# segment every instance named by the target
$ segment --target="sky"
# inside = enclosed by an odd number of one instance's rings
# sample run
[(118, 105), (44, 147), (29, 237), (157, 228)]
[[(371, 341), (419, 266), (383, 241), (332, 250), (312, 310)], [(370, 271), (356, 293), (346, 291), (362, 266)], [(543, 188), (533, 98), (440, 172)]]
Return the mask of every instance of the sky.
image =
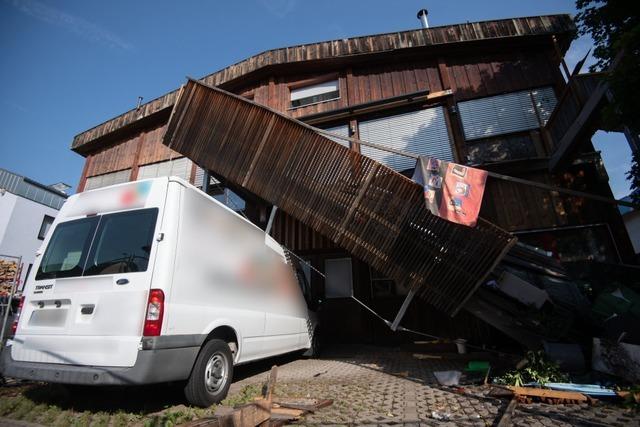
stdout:
[[(83, 158), (69, 149), (74, 136), (135, 107), (139, 95), (149, 101), (179, 87), (187, 76), (201, 77), (265, 50), (280, 47), (362, 35), (399, 31), (419, 28), (416, 12), (423, 7), (429, 8), (429, 25), (434, 26), (511, 17), (575, 12), (574, 2), (562, 0), (438, 1), (412, 0), (237, 0), (233, 1), (103, 0), (0, 0), (0, 81), (4, 82), (0, 87), (0, 166), (49, 185), (61, 181), (76, 187), (84, 164)], [(630, 151), (622, 135), (601, 132), (594, 139), (597, 149), (602, 150), (614, 195), (621, 198), (629, 192), (624, 175), (630, 161)], [(570, 67), (585, 54), (591, 44), (589, 38), (575, 40), (566, 57)]]

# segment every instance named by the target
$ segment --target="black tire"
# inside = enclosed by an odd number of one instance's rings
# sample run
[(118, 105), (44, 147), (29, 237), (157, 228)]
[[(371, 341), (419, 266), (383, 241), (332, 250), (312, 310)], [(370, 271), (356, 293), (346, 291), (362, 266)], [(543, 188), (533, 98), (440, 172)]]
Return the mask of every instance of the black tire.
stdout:
[(190, 376), (184, 390), (185, 396), (188, 402), (195, 406), (204, 407), (208, 407), (223, 400), (227, 395), (233, 376), (233, 356), (228, 344), (222, 340), (216, 339), (212, 339), (204, 344), (196, 360)]

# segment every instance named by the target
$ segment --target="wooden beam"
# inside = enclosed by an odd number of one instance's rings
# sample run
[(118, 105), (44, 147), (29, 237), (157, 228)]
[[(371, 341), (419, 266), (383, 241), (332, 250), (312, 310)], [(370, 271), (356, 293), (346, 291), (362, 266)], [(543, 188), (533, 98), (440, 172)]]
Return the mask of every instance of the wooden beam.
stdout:
[(583, 132), (586, 126), (597, 111), (598, 107), (602, 100), (608, 89), (608, 83), (601, 81), (582, 109), (580, 113), (574, 122), (569, 128), (558, 144), (556, 149), (551, 158), (549, 164), (550, 171), (555, 171), (568, 156), (577, 143), (578, 138)]
[(86, 184), (87, 177), (87, 173), (90, 167), (93, 160), (94, 155), (88, 155), (86, 158), (85, 162), (79, 183), (76, 192), (79, 193), (83, 192)]

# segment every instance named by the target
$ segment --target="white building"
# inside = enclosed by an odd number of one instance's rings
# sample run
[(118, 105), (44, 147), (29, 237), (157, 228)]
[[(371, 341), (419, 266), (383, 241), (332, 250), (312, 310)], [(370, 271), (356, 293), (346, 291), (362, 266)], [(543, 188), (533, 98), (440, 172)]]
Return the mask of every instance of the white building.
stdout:
[(0, 256), (7, 256), (22, 257), (20, 280), (18, 289), (21, 290), (35, 260), (35, 253), (40, 247), (54, 219), (67, 197), (63, 192), (0, 168)]

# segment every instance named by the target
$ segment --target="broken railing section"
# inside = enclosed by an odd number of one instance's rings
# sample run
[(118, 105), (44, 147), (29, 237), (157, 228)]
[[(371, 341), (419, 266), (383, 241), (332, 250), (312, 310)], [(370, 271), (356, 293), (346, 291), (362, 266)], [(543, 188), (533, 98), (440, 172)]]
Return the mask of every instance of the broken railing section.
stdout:
[(426, 208), (421, 187), (412, 181), (375, 161), (330, 140), (303, 123), (240, 97), (190, 79), (182, 90), (169, 122), (164, 143), (236, 185), (241, 186), (296, 218), (339, 245), (387, 276), (416, 290), (416, 294), (437, 308), (451, 315), (458, 311), (515, 241), (512, 235), (480, 217), (475, 228), (454, 224), (431, 214)]

